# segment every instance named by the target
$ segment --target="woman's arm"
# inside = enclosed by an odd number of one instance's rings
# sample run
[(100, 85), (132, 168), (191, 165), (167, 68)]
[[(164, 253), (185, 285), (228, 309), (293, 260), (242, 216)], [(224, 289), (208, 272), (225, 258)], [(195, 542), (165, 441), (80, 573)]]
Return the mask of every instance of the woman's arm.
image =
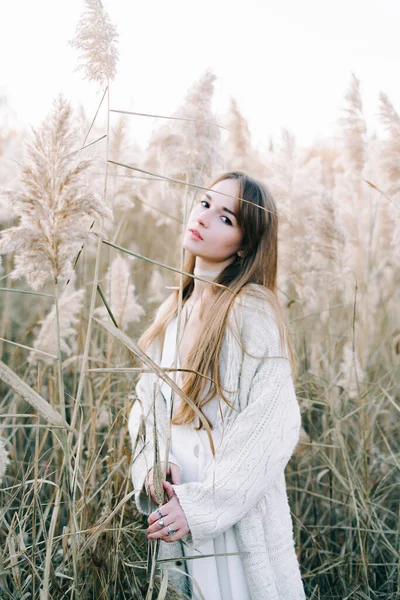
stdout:
[[(245, 407), (237, 417), (216, 452), (215, 458), (207, 467), (204, 480), (172, 486), (177, 496), (188, 523), (190, 531), (183, 539), (190, 547), (195, 548), (223, 532), (243, 517), (275, 484), (284, 470), (298, 441), (301, 422), (300, 410), (294, 389), (289, 359), (285, 358), (246, 358), (241, 373), (241, 379), (253, 372), (248, 399), (241, 399), (241, 405)], [(240, 337), (249, 353), (258, 356), (262, 354), (272, 357), (282, 356), (278, 328), (270, 310), (261, 311), (254, 309), (243, 312), (244, 324)], [(254, 371), (254, 359), (259, 363)]]

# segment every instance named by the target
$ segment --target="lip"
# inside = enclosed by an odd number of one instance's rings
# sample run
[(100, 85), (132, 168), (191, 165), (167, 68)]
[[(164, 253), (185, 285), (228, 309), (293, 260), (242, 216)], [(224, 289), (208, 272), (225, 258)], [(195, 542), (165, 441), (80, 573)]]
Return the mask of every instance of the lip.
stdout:
[(198, 231), (199, 230), (197, 230), (193, 228), (189, 229), (189, 230), (193, 235), (195, 237), (198, 239), (203, 240), (202, 236), (201, 235)]

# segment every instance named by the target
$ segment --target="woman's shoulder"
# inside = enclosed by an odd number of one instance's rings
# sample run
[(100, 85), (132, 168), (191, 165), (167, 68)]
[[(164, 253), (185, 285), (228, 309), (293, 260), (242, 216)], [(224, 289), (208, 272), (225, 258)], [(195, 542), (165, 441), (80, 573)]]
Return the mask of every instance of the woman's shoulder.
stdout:
[(237, 295), (233, 303), (235, 312), (239, 314), (241, 318), (247, 321), (255, 321), (263, 317), (268, 318), (272, 317), (275, 318), (275, 308), (277, 300), (274, 293), (263, 285), (255, 283), (249, 283), (244, 286)]
[(240, 339), (244, 346), (247, 350), (256, 352), (267, 346), (277, 352), (281, 349), (281, 336), (279, 328), (279, 320), (276, 309), (278, 300), (272, 291), (259, 284), (252, 283), (244, 286), (235, 299), (233, 303), (233, 309), (230, 314), (228, 319), (229, 327), (236, 339)]

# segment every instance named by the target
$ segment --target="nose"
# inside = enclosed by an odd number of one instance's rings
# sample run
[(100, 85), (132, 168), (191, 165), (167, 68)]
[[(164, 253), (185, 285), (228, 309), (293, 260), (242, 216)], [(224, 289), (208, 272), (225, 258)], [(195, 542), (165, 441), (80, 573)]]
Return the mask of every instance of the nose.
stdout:
[(197, 217), (197, 219), (198, 223), (206, 227), (208, 227), (208, 223), (206, 213), (206, 211), (203, 211), (205, 212), (199, 214)]

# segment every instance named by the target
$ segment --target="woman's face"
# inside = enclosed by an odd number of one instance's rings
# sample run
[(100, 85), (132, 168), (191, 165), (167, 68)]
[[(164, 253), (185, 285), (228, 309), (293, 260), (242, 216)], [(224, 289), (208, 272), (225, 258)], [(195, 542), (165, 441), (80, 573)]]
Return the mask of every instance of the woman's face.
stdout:
[[(191, 211), (183, 241), (183, 247), (201, 260), (195, 262), (197, 266), (199, 262), (204, 266), (213, 263), (224, 263), (223, 268), (234, 261), (238, 250), (242, 242), (243, 234), (237, 222), (235, 215), (238, 209), (236, 197), (238, 189), (238, 181), (234, 179), (225, 179), (215, 184), (210, 191), (205, 191)], [(190, 229), (197, 229), (202, 239), (192, 234)], [(229, 197), (222, 194), (229, 194)]]

